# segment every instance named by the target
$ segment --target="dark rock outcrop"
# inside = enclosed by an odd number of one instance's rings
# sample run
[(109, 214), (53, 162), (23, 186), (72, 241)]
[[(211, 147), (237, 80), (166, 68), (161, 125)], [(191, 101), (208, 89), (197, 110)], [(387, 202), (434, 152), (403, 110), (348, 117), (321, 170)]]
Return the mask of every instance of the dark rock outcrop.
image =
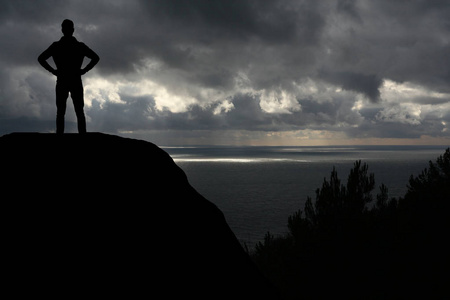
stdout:
[(14, 133), (0, 137), (0, 150), (2, 161), (1, 178), (2, 256), (2, 268), (5, 287), (18, 296), (40, 295), (61, 297), (76, 296), (116, 296), (130, 298), (137, 295), (141, 297), (155, 296), (164, 300), (191, 296), (197, 299), (241, 298), (254, 299), (276, 299), (278, 294), (257, 269), (228, 226), (221, 211), (192, 188), (184, 173), (163, 150), (148, 142), (95, 133), (85, 135), (69, 134), (62, 136), (34, 133)]

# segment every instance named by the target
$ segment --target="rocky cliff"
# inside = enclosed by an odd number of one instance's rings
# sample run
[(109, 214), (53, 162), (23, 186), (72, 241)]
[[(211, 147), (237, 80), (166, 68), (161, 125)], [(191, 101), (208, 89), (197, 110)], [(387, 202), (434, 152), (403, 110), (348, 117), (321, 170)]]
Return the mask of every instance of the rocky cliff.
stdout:
[(68, 134), (62, 136), (34, 133), (14, 133), (0, 137), (2, 199), (1, 203), (3, 263), (4, 284), (17, 296), (41, 295), (61, 297), (76, 296), (119, 296), (129, 298), (138, 295), (142, 297), (154, 296), (164, 300), (190, 296), (202, 299), (238, 298), (257, 299), (277, 299), (277, 293), (257, 269), (243, 249), (228, 226), (221, 211), (197, 192), (189, 183), (183, 171), (176, 165), (168, 154), (152, 143), (97, 133), (90, 133), (86, 135)]

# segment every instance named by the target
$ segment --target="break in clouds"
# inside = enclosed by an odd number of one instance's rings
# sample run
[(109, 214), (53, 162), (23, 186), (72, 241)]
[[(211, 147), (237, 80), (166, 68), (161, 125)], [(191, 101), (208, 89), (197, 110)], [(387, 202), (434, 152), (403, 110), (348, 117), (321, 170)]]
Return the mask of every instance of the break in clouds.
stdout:
[[(429, 137), (448, 144), (450, 116), (450, 3), (446, 1), (297, 1), (244, 1), (240, 0), (220, 1), (204, 0), (178, 1), (1, 1), (0, 30), (2, 49), (0, 56), (0, 134), (16, 131), (54, 131), (55, 105), (55, 78), (37, 64), (37, 56), (61, 36), (60, 23), (67, 17), (75, 22), (75, 36), (99, 54), (101, 61), (92, 72), (84, 77), (85, 95), (85, 110), (88, 121), (88, 130), (133, 135), (158, 142), (177, 143), (279, 143), (302, 144), (309, 140), (338, 141), (375, 138), (414, 139)], [(67, 120), (76, 120), (70, 104), (67, 113)]]

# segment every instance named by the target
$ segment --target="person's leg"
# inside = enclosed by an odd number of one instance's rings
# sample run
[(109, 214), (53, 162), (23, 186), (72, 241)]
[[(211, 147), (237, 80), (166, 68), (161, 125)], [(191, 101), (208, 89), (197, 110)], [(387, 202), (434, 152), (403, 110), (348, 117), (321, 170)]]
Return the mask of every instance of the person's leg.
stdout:
[(80, 82), (74, 85), (71, 90), (71, 98), (72, 98), (75, 111), (77, 118), (78, 127), (78, 131), (81, 135), (82, 134), (86, 133), (86, 123), (84, 111), (84, 92), (82, 83), (80, 80)]
[(68, 87), (65, 85), (57, 82), (56, 87), (56, 104), (57, 108), (56, 123), (56, 133), (59, 134), (63, 134), (64, 132), (66, 105), (66, 104), (69, 93)]

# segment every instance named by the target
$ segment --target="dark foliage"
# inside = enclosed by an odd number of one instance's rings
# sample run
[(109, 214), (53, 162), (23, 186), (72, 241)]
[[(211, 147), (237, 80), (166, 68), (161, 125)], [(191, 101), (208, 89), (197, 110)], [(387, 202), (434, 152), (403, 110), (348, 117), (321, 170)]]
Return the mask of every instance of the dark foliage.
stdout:
[(328, 180), (325, 178), (321, 188), (317, 189), (315, 202), (308, 196), (304, 209), (296, 212), (288, 218), (288, 234), (276, 237), (267, 232), (263, 243), (259, 242), (251, 256), (264, 273), (280, 288), (287, 299), (313, 299), (336, 298), (377, 299), (446, 298), (450, 294), (443, 292), (446, 285), (444, 274), (448, 273), (448, 252), (446, 248), (449, 225), (447, 216), (450, 197), (450, 148), (434, 163), (430, 161), (429, 166), (417, 177), (410, 176), (407, 193), (400, 199), (389, 199), (387, 187), (382, 183), (375, 198), (371, 195), (376, 185), (374, 174), (368, 172), (368, 165), (360, 161), (356, 161), (348, 176), (346, 185), (342, 184), (334, 167)]

